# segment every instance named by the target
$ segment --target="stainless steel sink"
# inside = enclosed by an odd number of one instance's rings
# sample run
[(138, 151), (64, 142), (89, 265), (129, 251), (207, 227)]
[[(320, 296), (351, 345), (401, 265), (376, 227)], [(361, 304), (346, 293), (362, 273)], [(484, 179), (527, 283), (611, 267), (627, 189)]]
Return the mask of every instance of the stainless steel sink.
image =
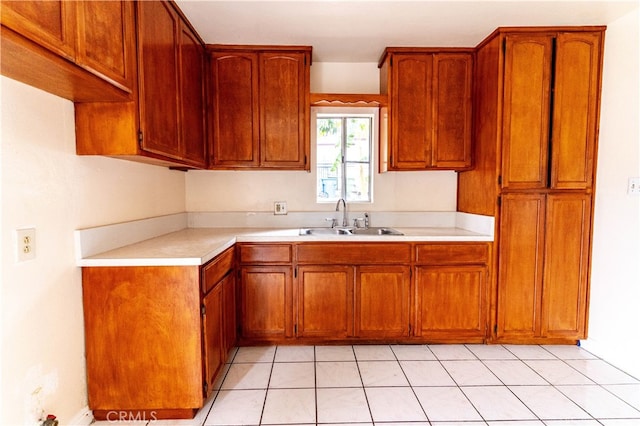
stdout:
[(404, 235), (403, 233), (393, 228), (383, 227), (372, 227), (368, 228), (356, 228), (351, 232), (355, 235)]
[(301, 228), (298, 234), (302, 236), (306, 235), (310, 236), (317, 235), (334, 235), (338, 236), (361, 235), (405, 235), (393, 228), (383, 227), (357, 228), (349, 227), (331, 228), (320, 227), (316, 228)]

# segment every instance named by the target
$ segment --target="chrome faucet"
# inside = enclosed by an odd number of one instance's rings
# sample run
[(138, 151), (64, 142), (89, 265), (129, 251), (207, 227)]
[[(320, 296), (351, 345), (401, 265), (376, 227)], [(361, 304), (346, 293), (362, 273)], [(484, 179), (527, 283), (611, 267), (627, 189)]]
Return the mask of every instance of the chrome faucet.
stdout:
[(342, 226), (344, 227), (348, 227), (347, 210), (345, 199), (341, 198), (337, 202), (335, 211), (338, 212), (340, 211), (340, 203), (342, 203), (343, 207), (343, 213)]

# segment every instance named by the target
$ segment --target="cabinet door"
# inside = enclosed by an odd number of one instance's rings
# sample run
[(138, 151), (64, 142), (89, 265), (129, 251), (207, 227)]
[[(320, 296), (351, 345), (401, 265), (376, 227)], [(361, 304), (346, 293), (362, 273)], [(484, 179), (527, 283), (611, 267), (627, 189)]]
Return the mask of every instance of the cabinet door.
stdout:
[(555, 73), (555, 86), (551, 154), (551, 187), (561, 189), (587, 189), (592, 186), (598, 123), (598, 111), (600, 87), (601, 48), (602, 40), (601, 33), (560, 33), (557, 37), (557, 49)]
[(298, 288), (297, 292), (298, 319), (297, 336), (304, 337), (344, 338), (353, 335), (353, 298), (354, 276), (353, 266), (300, 266), (299, 271)]
[(147, 151), (178, 159), (181, 159), (180, 134), (178, 127), (180, 110), (178, 72), (178, 35), (180, 24), (179, 18), (168, 1), (136, 1), (138, 16), (138, 59), (140, 87), (140, 128), (143, 133), (141, 148)]
[(265, 52), (259, 54), (260, 68), (259, 91), (260, 115), (260, 159), (261, 167), (300, 169), (308, 168), (307, 161), (310, 107), (308, 99), (309, 85), (309, 67), (306, 53), (287, 53)]
[(545, 194), (508, 194), (502, 196), (498, 256), (497, 337), (519, 337), (523, 338), (538, 337), (540, 330), (540, 312), (542, 300), (543, 266), (545, 223)]
[(212, 101), (211, 115), (212, 135), (212, 149), (210, 161), (212, 167), (220, 166), (247, 167), (257, 167), (259, 163), (259, 134), (258, 87), (258, 55), (253, 52), (211, 52), (211, 75), (210, 94)]
[(357, 270), (355, 305), (355, 333), (357, 337), (371, 338), (408, 337), (409, 333), (410, 266), (359, 266)]
[(6, 26), (44, 47), (61, 56), (74, 60), (76, 49), (76, 3), (68, 1), (20, 1), (2, 1), (2, 25)]
[(125, 90), (131, 92), (134, 86), (135, 70), (135, 53), (133, 3), (128, 1), (86, 1), (78, 3), (78, 42), (77, 63), (109, 80)]
[(478, 338), (484, 338), (486, 333), (486, 303), (485, 286), (487, 271), (485, 266), (479, 265), (467, 266), (420, 266), (416, 268), (416, 314), (414, 335), (428, 339), (447, 338), (459, 339)]
[(223, 359), (226, 359), (228, 352), (235, 346), (237, 339), (237, 321), (236, 284), (235, 273), (232, 272), (225, 277), (221, 284), (222, 286), (222, 309), (223, 315), (222, 319), (223, 331)]
[(589, 263), (590, 249), (591, 196), (582, 194), (553, 194), (548, 196), (547, 204), (544, 282), (542, 309), (542, 332), (545, 337), (560, 337), (578, 339), (585, 338)]
[(504, 79), (503, 136), (502, 187), (512, 189), (546, 188), (548, 184), (548, 161), (551, 76), (553, 41), (552, 36), (519, 34), (506, 36), (506, 45)]
[(472, 113), (471, 102), (472, 80), (472, 54), (465, 54), (444, 53), (433, 55), (433, 111), (434, 119), (433, 134), (432, 165), (437, 168), (463, 168), (471, 166), (471, 135)]
[(222, 312), (223, 290), (221, 283), (218, 283), (203, 299), (203, 330), (204, 362), (204, 370), (206, 387), (207, 391), (205, 397), (208, 397), (214, 388), (214, 383), (218, 372), (223, 363), (223, 329)]
[(241, 316), (241, 332), (243, 338), (264, 338), (262, 339), (293, 337), (292, 283), (291, 268), (287, 266), (243, 266), (241, 270), (240, 296)]
[(433, 55), (427, 54), (394, 54), (392, 58), (393, 63), (391, 69), (391, 116), (390, 120), (391, 136), (390, 169), (402, 170), (425, 169), (431, 165), (431, 139), (433, 123), (432, 102)]
[(183, 23), (180, 33), (179, 57), (180, 63), (180, 96), (181, 118), (180, 122), (183, 157), (185, 161), (199, 167), (204, 167), (206, 163), (204, 107), (204, 92), (203, 88), (204, 70), (204, 48), (197, 36)]

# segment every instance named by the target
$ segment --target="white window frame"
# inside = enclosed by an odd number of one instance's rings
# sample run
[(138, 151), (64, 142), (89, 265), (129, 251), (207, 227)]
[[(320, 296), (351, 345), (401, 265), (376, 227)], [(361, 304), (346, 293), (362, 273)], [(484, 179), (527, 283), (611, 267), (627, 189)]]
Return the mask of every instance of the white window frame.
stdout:
[[(374, 203), (374, 181), (376, 160), (379, 132), (379, 107), (334, 107), (317, 106), (311, 108), (311, 124), (310, 122), (311, 144), (313, 153), (312, 170), (314, 186), (314, 196), (316, 203), (321, 204), (335, 203), (335, 200), (325, 200), (318, 198), (317, 189), (317, 175), (318, 171), (317, 158), (317, 122), (318, 116), (326, 115), (350, 117), (372, 117), (372, 122), (370, 148), (370, 174), (369, 183), (370, 197), (369, 201), (348, 201), (349, 203), (370, 204)], [(343, 173), (342, 191), (346, 190), (346, 173)]]

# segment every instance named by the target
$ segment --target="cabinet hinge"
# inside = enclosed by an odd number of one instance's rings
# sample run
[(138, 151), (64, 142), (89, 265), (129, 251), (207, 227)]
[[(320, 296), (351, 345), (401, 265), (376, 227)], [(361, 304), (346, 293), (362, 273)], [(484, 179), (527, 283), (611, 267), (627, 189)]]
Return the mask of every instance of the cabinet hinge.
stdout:
[(497, 199), (497, 206), (501, 206), (501, 196), (498, 196)]
[(297, 335), (298, 326), (296, 323), (294, 326), (294, 335)]
[(208, 391), (208, 384), (207, 382), (203, 382), (203, 394), (206, 395), (207, 395)]
[(497, 181), (498, 181), (498, 185), (501, 185), (502, 183), (502, 177), (503, 176), (499, 175)]
[(143, 133), (140, 129), (138, 132), (138, 141), (140, 145), (141, 146), (142, 146), (143, 138)]
[(498, 329), (498, 327), (496, 323), (494, 326), (493, 332), (494, 330), (494, 334), (497, 333)]
[(204, 304), (202, 305), (201, 306), (201, 315), (204, 316), (206, 315), (206, 308)]

